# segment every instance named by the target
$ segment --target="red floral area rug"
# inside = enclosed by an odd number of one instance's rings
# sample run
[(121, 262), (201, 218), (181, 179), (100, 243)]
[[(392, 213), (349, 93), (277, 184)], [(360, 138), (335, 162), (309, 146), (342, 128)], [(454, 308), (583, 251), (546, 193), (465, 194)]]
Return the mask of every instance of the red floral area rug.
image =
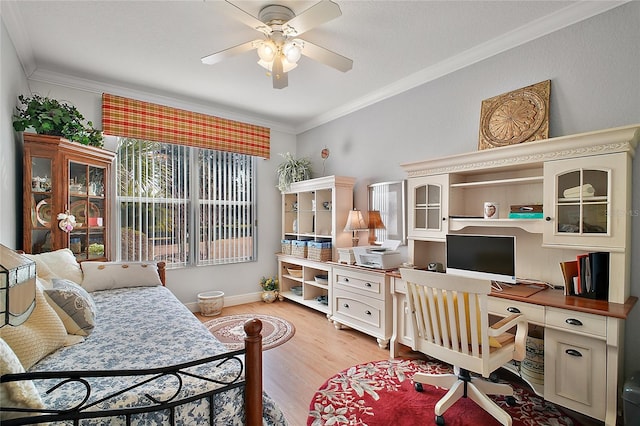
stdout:
[[(428, 425), (435, 424), (434, 406), (445, 393), (445, 389), (424, 385), (424, 392), (418, 392), (414, 390), (412, 378), (416, 372), (444, 374), (453, 372), (451, 367), (438, 361), (409, 360), (393, 359), (361, 364), (347, 369), (328, 379), (312, 398), (307, 424), (309, 426), (336, 425), (381, 426)], [(580, 425), (577, 421), (566, 414), (553, 404), (536, 395), (529, 389), (510, 382), (518, 405), (510, 408), (502, 396), (492, 396), (493, 400), (512, 416), (514, 426), (550, 425), (555, 426)], [(446, 411), (443, 417), (447, 426), (459, 426), (500, 425), (497, 421), (468, 398), (462, 398)]]
[(295, 328), (293, 324), (286, 320), (275, 316), (260, 314), (237, 314), (235, 315), (222, 316), (204, 323), (211, 333), (230, 350), (238, 350), (244, 348), (244, 339), (246, 335), (244, 331), (244, 323), (249, 320), (255, 318), (259, 319), (262, 323), (262, 347), (264, 351), (280, 345), (288, 341), (295, 333)]

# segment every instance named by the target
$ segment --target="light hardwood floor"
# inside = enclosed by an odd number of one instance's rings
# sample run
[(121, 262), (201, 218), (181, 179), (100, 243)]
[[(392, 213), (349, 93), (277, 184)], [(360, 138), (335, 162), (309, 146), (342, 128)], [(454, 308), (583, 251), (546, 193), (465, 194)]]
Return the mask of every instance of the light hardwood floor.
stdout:
[[(337, 330), (324, 314), (293, 302), (285, 300), (269, 304), (261, 302), (224, 307), (220, 316), (249, 313), (274, 315), (288, 320), (296, 327), (296, 333), (288, 342), (263, 352), (263, 388), (276, 401), (287, 417), (291, 426), (301, 426), (306, 424), (310, 401), (318, 388), (330, 377), (351, 366), (365, 362), (388, 359), (390, 351), (381, 349), (374, 338), (351, 329)], [(598, 426), (604, 424), (572, 413), (584, 426)], [(401, 351), (401, 356), (414, 358), (422, 356), (411, 352), (408, 347)], [(205, 322), (213, 318), (195, 314), (201, 321)]]

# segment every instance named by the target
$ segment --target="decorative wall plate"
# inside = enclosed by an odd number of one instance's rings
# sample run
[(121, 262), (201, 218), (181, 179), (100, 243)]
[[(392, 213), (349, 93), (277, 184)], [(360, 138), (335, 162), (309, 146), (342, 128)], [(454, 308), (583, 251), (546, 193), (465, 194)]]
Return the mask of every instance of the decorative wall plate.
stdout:
[(41, 225), (45, 227), (49, 227), (51, 219), (52, 212), (51, 199), (47, 198), (42, 200), (37, 204), (36, 209), (36, 214), (37, 220)]
[[(86, 207), (87, 203), (83, 200), (79, 200), (72, 203), (70, 207), (70, 213), (75, 216), (76, 221), (78, 227), (87, 226), (88, 221), (86, 211)], [(89, 217), (100, 217), (100, 210), (94, 203), (88, 202), (90, 212)]]
[(549, 117), (550, 79), (542, 82), (516, 90), (482, 101), (478, 150), (490, 148), (504, 146), (530, 141), (548, 139)]

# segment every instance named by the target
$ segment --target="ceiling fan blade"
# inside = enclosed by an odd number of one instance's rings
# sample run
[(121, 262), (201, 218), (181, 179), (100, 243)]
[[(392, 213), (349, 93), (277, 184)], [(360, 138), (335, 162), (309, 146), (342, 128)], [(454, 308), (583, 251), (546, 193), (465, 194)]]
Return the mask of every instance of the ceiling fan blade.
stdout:
[(305, 40), (303, 49), (302, 50), (302, 54), (312, 59), (341, 71), (346, 72), (352, 69), (353, 64), (353, 60), (316, 45)]
[(273, 66), (271, 71), (272, 75), (273, 89), (282, 89), (288, 87), (288, 73), (283, 72), (283, 65), (281, 57), (276, 57), (273, 63)]
[(230, 7), (227, 8), (227, 13), (239, 21), (250, 27), (267, 35), (271, 34), (272, 30), (269, 26), (264, 23), (257, 18), (243, 10), (229, 1), (227, 0), (226, 1)]
[(330, 0), (323, 0), (291, 19), (282, 26), (283, 33), (288, 36), (297, 36), (315, 27), (341, 16), (341, 11), (339, 5)]
[(220, 62), (226, 59), (233, 57), (251, 50), (256, 48), (257, 44), (262, 40), (256, 40), (247, 42), (201, 58), (202, 63), (212, 65)]

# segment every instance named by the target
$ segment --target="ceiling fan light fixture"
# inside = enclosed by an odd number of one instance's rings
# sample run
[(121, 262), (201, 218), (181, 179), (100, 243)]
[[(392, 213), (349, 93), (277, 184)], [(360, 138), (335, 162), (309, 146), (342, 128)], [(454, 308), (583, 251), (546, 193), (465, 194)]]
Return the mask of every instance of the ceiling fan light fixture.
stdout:
[(288, 62), (296, 64), (301, 57), (303, 45), (302, 40), (295, 40), (288, 40), (284, 45), (282, 50), (285, 57)]
[(272, 40), (265, 40), (259, 45), (257, 51), (261, 61), (268, 62), (272, 62), (277, 52), (277, 47)]

